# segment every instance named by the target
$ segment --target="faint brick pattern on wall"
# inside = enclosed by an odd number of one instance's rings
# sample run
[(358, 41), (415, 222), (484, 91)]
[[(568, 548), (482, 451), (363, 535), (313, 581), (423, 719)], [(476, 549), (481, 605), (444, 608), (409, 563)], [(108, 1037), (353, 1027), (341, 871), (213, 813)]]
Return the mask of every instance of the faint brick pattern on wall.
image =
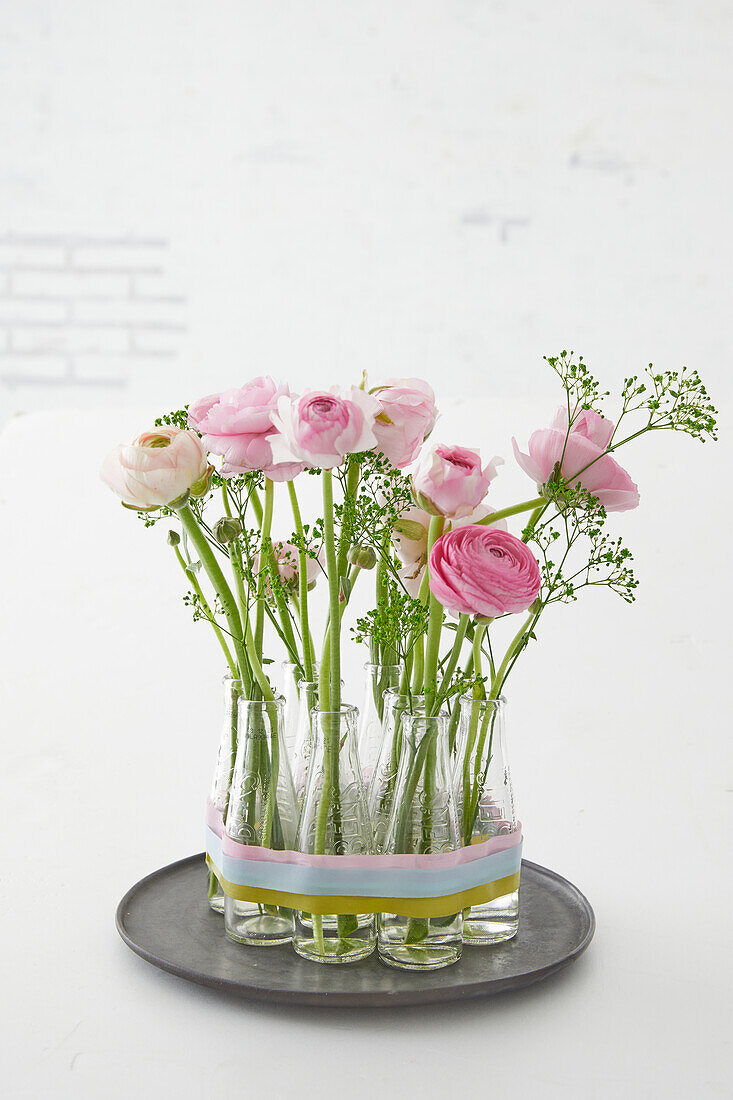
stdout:
[(122, 389), (129, 384), (132, 369), (177, 357), (185, 330), (185, 296), (171, 292), (166, 271), (168, 241), (156, 238), (0, 234), (0, 383), (5, 387), (92, 387)]

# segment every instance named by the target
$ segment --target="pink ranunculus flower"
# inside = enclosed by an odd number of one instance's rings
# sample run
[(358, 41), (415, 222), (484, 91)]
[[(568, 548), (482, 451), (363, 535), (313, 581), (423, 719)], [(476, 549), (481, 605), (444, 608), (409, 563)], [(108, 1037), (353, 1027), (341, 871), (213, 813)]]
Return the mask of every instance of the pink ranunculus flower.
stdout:
[(278, 463), (273, 460), (271, 441), (276, 434), (273, 419), (279, 397), (289, 396), (289, 388), (267, 376), (261, 376), (247, 383), (243, 387), (230, 389), (199, 399), (188, 409), (189, 424), (203, 436), (204, 444), (211, 453), (221, 455), (224, 460), (221, 471), (224, 477), (260, 470), (273, 481), (290, 481), (304, 469), (301, 463)]
[(203, 444), (196, 432), (172, 427), (161, 427), (141, 434), (129, 445), (116, 446), (106, 457), (100, 471), (101, 478), (121, 499), (126, 506), (139, 510), (149, 510), (168, 505), (180, 499), (188, 491), (198, 494), (204, 491), (208, 483), (210, 469)]
[(482, 525), (467, 525), (444, 534), (436, 541), (431, 552), (429, 566), (429, 584), (431, 592), (446, 609), (454, 613), (493, 618), (527, 609), (536, 599), (541, 587), (541, 578), (538, 563), (526, 544), (509, 532)]
[(395, 467), (402, 469), (415, 460), (423, 443), (433, 430), (437, 417), (434, 391), (425, 381), (415, 378), (390, 381), (370, 391), (379, 399), (381, 410), (374, 423), (374, 432), (377, 438), (377, 450), (388, 458)]
[(614, 423), (590, 409), (581, 412), (568, 433), (568, 414), (566, 408), (559, 408), (550, 428), (535, 431), (529, 439), (528, 455), (520, 451), (515, 438), (512, 442), (515, 456), (519, 465), (541, 488), (552, 476), (556, 463), (562, 461), (561, 474), (571, 485), (578, 484), (598, 499), (607, 512), (631, 510), (639, 505), (639, 489), (627, 473), (606, 451), (614, 431)]
[(359, 388), (351, 387), (348, 391), (333, 386), (329, 391), (307, 391), (299, 398), (280, 397), (273, 421), (279, 433), (272, 439), (273, 458), (278, 462), (301, 462), (305, 467), (329, 469), (342, 463), (346, 455), (374, 449), (377, 441), (374, 431), (374, 421), (381, 408), (378, 400)]
[[(402, 566), (397, 572), (407, 592), (414, 597), (418, 596), (427, 560), (428, 531), (431, 518), (430, 514), (417, 506), (413, 506), (405, 511), (394, 524), (392, 535), (392, 541)], [(467, 516), (450, 522), (452, 529), (479, 522), (495, 510), (482, 503)], [(499, 519), (495, 529), (506, 530), (506, 522)]]
[(498, 465), (503, 464), (503, 459), (494, 457), (486, 466), (482, 467), (479, 450), (440, 444), (422, 452), (414, 466), (411, 476), (412, 489), (417, 504), (432, 515), (442, 515), (452, 519), (466, 517), (477, 507), (487, 493), (490, 483), (496, 475)]
[[(288, 542), (273, 542), (273, 551), (279, 575), (285, 584), (294, 588), (297, 587), (299, 575), (299, 566), (298, 547)], [(309, 588), (313, 586), (323, 570), (320, 559), (307, 556), (306, 575)]]
[[(287, 542), (275, 541), (272, 545), (273, 555), (278, 573), (285, 588), (293, 592), (297, 590), (299, 583), (299, 559), (297, 547), (291, 543)], [(306, 570), (307, 583), (310, 590), (314, 587), (319, 576), (324, 571), (320, 556), (314, 558), (309, 555), (307, 559)], [(260, 558), (258, 553), (254, 560), (255, 571), (258, 571)], [(268, 595), (271, 595), (268, 577)]]

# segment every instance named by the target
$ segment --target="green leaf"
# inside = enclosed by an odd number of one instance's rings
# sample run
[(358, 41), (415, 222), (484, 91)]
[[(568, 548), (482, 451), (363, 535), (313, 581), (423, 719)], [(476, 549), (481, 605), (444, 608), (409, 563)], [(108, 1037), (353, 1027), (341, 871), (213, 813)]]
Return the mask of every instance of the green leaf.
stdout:
[(410, 945), (421, 943), (428, 937), (429, 931), (429, 920), (425, 918), (409, 918), (407, 928), (405, 939), (405, 944)]

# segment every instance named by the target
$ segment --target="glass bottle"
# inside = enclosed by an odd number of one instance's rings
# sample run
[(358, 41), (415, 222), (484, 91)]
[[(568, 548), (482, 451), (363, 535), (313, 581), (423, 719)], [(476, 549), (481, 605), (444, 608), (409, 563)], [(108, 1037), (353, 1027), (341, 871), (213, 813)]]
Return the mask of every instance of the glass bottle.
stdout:
[(365, 677), (365, 691), (363, 704), (360, 714), (360, 723), (358, 739), (358, 750), (364, 783), (368, 788), (379, 757), (383, 739), (383, 723), (387, 692), (398, 689), (401, 670), (399, 665), (366, 663), (364, 667)]
[[(310, 854), (348, 855), (372, 853), (373, 849), (372, 833), (359, 761), (356, 736), (358, 712), (354, 706), (343, 705), (338, 711), (313, 710), (311, 717), (311, 757), (297, 840), (297, 850)], [(376, 939), (376, 922), (374, 914), (314, 914), (296, 911), (293, 943), (297, 954), (314, 961), (331, 964), (351, 963), (367, 956), (374, 950)]]
[[(389, 853), (426, 854), (454, 851), (460, 844), (448, 750), (448, 715), (443, 713), (433, 717), (405, 712), (402, 716), (402, 750), (395, 795), (383, 849)], [(425, 970), (442, 968), (458, 961), (461, 955), (463, 914), (459, 912), (437, 917), (412, 917), (391, 913), (380, 913), (379, 918), (378, 951), (380, 959), (390, 966), (408, 970)]]
[[(223, 695), (223, 716), (216, 765), (209, 796), (212, 806), (226, 819), (230, 789), (236, 756), (237, 738), (237, 702), (242, 693), (241, 681), (232, 677), (228, 671), (222, 679)], [(215, 873), (209, 871), (209, 905), (215, 912), (224, 913), (224, 895)]]
[(318, 682), (301, 680), (299, 686), (300, 692), (298, 702), (294, 738), (294, 746), (291, 758), (291, 763), (296, 802), (299, 810), (302, 806), (311, 754), (311, 715), (318, 702)]
[[(238, 705), (238, 746), (226, 823), (226, 835), (241, 843), (281, 850), (293, 849), (297, 825), (297, 810), (283, 733), (284, 699), (280, 696), (270, 701), (252, 701), (240, 697)], [(278, 906), (238, 900), (227, 896), (225, 900), (225, 931), (231, 938), (245, 944), (272, 945), (291, 942), (293, 919), (291, 910)]]
[[(517, 824), (512, 786), (505, 745), (505, 698), (475, 700), (472, 695), (463, 695), (459, 700), (460, 716), (456, 755), (454, 765), (454, 782), (458, 800), (459, 818), (463, 844), (478, 843), (516, 830)], [(519, 914), (519, 889), (490, 902), (464, 910), (464, 943), (476, 945), (487, 945), (512, 938), (517, 933)]]
[(400, 761), (402, 744), (402, 717), (406, 714), (425, 714), (425, 696), (401, 694), (398, 690), (387, 690), (384, 699), (383, 733), (379, 752), (368, 789), (368, 806), (374, 834), (375, 852), (384, 852), (384, 844), (391, 813)]
[(281, 667), (284, 702), (284, 737), (289, 758), (292, 767), (293, 754), (298, 724), (300, 704), (300, 673), (299, 666), (289, 661), (282, 661)]

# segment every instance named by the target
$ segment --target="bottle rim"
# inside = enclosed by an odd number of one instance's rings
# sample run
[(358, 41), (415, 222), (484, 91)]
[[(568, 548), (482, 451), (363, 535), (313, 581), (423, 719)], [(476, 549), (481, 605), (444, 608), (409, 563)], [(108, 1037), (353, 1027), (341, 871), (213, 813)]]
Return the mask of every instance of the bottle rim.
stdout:
[(481, 706), (503, 706), (507, 704), (507, 699), (503, 694), (496, 697), (494, 699), (486, 698), (475, 700), (472, 694), (468, 693), (464, 693), (459, 696), (459, 704), (478, 702)]
[(330, 710), (322, 709), (318, 706), (313, 707), (310, 712), (312, 715), (335, 716), (347, 716), (358, 715), (358, 708), (352, 704), (342, 704), (338, 710)]
[(274, 705), (278, 710), (285, 705), (285, 697), (278, 693), (275, 693), (274, 698), (270, 700), (251, 700), (243, 696), (239, 698), (237, 704), (239, 709), (253, 709), (257, 708), (264, 711)]

